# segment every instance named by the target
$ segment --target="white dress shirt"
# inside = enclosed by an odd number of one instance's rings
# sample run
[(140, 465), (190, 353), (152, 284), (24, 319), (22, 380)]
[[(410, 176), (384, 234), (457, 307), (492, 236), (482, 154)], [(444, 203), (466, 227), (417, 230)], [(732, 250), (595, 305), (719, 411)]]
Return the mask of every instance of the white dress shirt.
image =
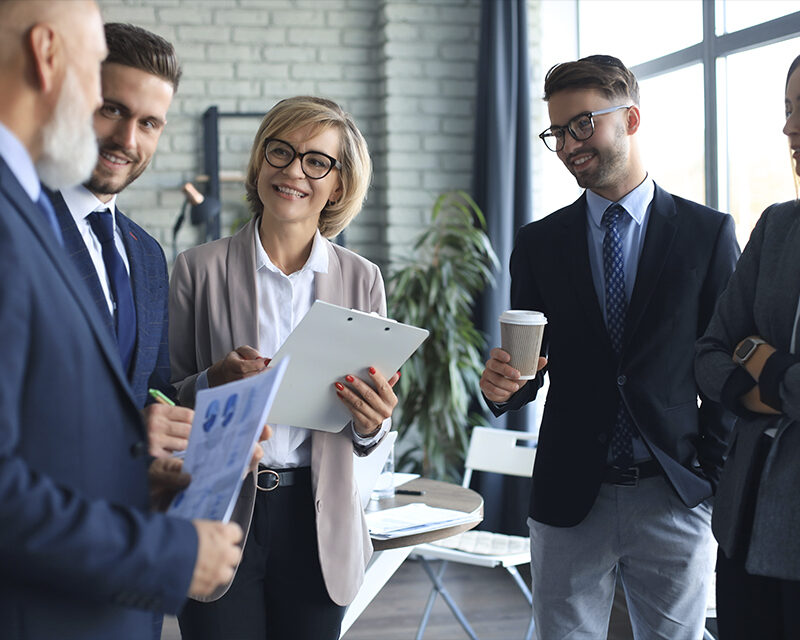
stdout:
[(95, 235), (87, 218), (94, 211), (110, 210), (114, 224), (116, 248), (122, 258), (126, 270), (130, 275), (130, 265), (120, 230), (116, 222), (116, 193), (108, 203), (103, 203), (93, 194), (82, 185), (61, 190), (61, 194), (74, 220), (87, 248), (98, 276), (110, 313), (114, 317), (114, 304), (111, 293), (111, 285), (103, 259), (101, 243)]
[[(266, 357), (272, 358), (288, 336), (310, 309), (315, 298), (314, 273), (328, 273), (327, 248), (319, 232), (315, 233), (311, 252), (307, 261), (301, 269), (289, 275), (285, 274), (271, 262), (262, 244), (257, 227), (254, 235), (256, 262), (256, 285), (258, 297), (258, 317), (259, 353)], [(262, 444), (264, 451), (262, 463), (271, 468), (284, 468), (311, 465), (311, 431), (286, 425), (273, 425), (273, 436)]]

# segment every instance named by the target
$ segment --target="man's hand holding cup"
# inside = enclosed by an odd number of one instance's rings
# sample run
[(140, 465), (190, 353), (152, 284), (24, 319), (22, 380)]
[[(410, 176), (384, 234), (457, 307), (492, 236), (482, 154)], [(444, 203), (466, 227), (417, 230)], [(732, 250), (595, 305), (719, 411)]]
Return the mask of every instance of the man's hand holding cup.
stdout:
[(547, 321), (542, 312), (523, 310), (509, 310), (500, 315), (500, 321), (502, 348), (493, 348), (480, 380), (480, 388), (488, 400), (497, 403), (506, 402), (547, 364), (546, 358), (540, 356), (543, 332)]

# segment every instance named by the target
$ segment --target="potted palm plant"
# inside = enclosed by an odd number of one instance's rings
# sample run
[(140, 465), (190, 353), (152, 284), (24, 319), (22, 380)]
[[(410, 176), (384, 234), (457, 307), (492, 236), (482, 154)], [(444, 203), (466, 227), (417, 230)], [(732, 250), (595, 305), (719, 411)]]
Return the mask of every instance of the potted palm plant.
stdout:
[(476, 297), (493, 278), (498, 261), (485, 230), (485, 219), (479, 207), (465, 191), (454, 191), (441, 194), (434, 203), (430, 222), (414, 245), (412, 255), (401, 262), (388, 279), (388, 303), (390, 316), (400, 321), (429, 329), (430, 336), (414, 356), (404, 365), (398, 391), (399, 405), (395, 412), (395, 423), (399, 432), (396, 455), (398, 470), (415, 471), (431, 478), (457, 480), (460, 476), (472, 426), (483, 422), (483, 416), (474, 410), (480, 400), (479, 381), (483, 366), (484, 338), (473, 324), (473, 308)]

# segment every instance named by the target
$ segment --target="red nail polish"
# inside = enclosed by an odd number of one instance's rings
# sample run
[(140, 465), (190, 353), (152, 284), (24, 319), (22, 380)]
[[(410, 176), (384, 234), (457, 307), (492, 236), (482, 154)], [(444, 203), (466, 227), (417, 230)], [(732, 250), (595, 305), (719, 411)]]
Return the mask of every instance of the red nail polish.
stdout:
[(396, 372), (399, 380), (400, 376), (401, 378), (401, 372), (399, 370)]
[(340, 391), (344, 389), (344, 387), (341, 383), (337, 381), (335, 384), (335, 387)]
[(269, 366), (270, 362), (271, 362), (271, 358), (265, 358), (264, 361), (265, 366)]
[(343, 395), (338, 391), (337, 390), (336, 394), (339, 398), (343, 398)]
[(376, 371), (377, 370), (373, 367), (369, 367), (369, 369), (368, 370), (371, 375), (375, 375)]
[(354, 382), (354, 380), (353, 376), (348, 374), (348, 375), (345, 376), (346, 381), (350, 382), (350, 383)]

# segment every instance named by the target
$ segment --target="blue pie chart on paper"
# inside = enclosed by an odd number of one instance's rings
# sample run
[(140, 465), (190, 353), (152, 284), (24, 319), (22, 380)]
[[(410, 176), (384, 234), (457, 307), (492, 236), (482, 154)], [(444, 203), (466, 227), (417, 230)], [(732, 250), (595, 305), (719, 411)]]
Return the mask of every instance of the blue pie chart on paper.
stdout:
[(218, 400), (213, 400), (209, 405), (207, 409), (203, 425), (203, 430), (207, 433), (211, 431), (215, 424), (220, 411), (220, 405)]
[(226, 427), (232, 420), (235, 414), (238, 397), (238, 394), (232, 394), (227, 400), (223, 412), (222, 427)]

